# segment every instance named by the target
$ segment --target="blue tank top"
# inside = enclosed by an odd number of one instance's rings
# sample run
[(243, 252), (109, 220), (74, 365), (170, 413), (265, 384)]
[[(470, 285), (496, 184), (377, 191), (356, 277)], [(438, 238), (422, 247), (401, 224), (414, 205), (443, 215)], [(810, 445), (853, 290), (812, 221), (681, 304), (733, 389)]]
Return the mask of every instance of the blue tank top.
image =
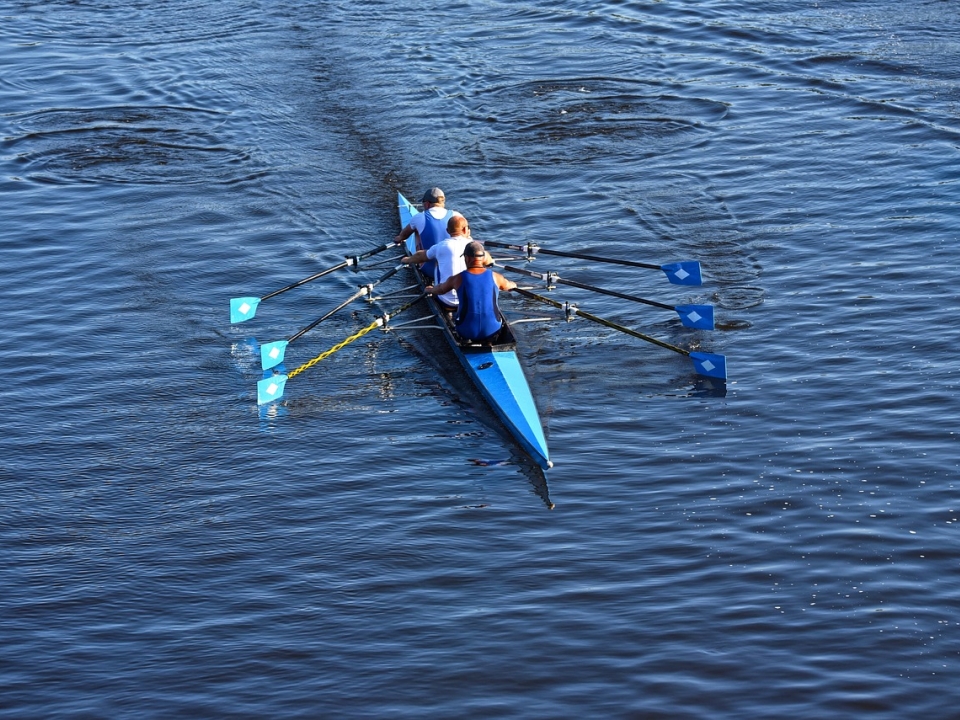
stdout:
[(447, 210), (441, 219), (434, 218), (429, 211), (424, 213), (425, 219), (425, 227), (420, 233), (421, 249), (426, 250), (435, 245), (449, 236), (447, 232), (447, 224), (449, 220), (453, 215), (453, 211)]
[[(447, 224), (449, 220), (453, 215), (452, 210), (446, 210), (444, 216), (440, 219), (434, 218), (432, 214), (428, 211), (424, 211), (425, 224), (424, 228), (420, 233), (420, 244), (422, 249), (426, 250), (450, 236), (447, 234)], [(428, 261), (421, 268), (428, 277), (435, 277), (436, 269), (436, 263), (433, 261)]]
[(499, 331), (502, 323), (502, 317), (498, 305), (499, 289), (496, 284), (492, 270), (487, 269), (483, 274), (476, 274), (466, 271), (460, 274), (461, 282), (458, 292), (459, 304), (455, 322), (457, 331), (462, 337), (472, 340), (483, 340)]

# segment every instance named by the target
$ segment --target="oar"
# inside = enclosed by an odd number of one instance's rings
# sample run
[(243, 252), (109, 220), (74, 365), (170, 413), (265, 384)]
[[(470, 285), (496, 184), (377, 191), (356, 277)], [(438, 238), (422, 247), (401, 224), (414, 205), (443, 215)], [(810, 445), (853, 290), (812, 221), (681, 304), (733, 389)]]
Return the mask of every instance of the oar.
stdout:
[(391, 242), (356, 256), (346, 256), (344, 261), (304, 279), (291, 284), (261, 297), (247, 297), (231, 298), (230, 303), (231, 323), (241, 323), (254, 317), (259, 303), (263, 301), (322, 277), (333, 272), (344, 268), (357, 266), (360, 261), (393, 247), (397, 247), (395, 243)]
[(345, 301), (286, 340), (265, 343), (260, 346), (261, 362), (262, 369), (266, 370), (283, 362), (287, 346), (336, 313), (357, 299), (371, 293), (374, 287), (390, 277), (406, 266), (401, 263), (390, 270), (373, 283), (363, 285)]
[(575, 314), (597, 323), (673, 351), (691, 358), (697, 373), (709, 377), (726, 380), (726, 359), (724, 355), (694, 351), (689, 351), (662, 341), (579, 309), (573, 305), (556, 301), (520, 288), (515, 288), (512, 292), (517, 292), (524, 296)]
[(587, 254), (549, 250), (532, 243), (524, 245), (517, 245), (488, 241), (483, 241), (485, 245), (502, 248), (516, 250), (527, 253), (529, 259), (537, 253), (627, 266), (662, 270), (671, 284), (695, 286), (702, 285), (702, 275), (699, 261), (682, 261), (660, 265), (649, 263), (602, 257)]
[(695, 304), (679, 305), (675, 306), (586, 284), (572, 280), (564, 279), (553, 273), (539, 273), (506, 265), (501, 266), (509, 271), (541, 279), (548, 283), (555, 282), (664, 309), (675, 311), (678, 315), (681, 322), (685, 327), (714, 330), (714, 309), (712, 305)]
[(391, 314), (385, 314), (377, 318), (369, 325), (295, 369), (288, 374), (276, 374), (258, 381), (257, 386), (258, 404), (263, 404), (280, 399), (283, 394), (287, 381), (365, 335), (378, 327), (386, 326), (390, 319), (398, 315), (414, 305), (423, 298), (425, 294), (420, 294), (413, 300), (399, 308)]

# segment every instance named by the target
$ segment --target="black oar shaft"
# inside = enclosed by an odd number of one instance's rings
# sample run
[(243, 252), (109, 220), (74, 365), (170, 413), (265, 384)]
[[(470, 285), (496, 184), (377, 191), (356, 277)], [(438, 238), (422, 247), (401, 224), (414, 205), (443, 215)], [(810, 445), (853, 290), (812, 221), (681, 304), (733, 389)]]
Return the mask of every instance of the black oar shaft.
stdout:
[[(594, 322), (673, 351), (689, 357), (689, 351), (683, 349), (613, 322), (581, 310), (577, 308), (574, 313)], [(518, 292), (524, 296), (561, 309), (567, 309), (567, 305), (551, 299), (520, 288), (515, 288), (513, 292)]]
[(595, 292), (652, 306), (670, 310), (674, 310), (674, 306), (610, 290), (558, 277), (556, 280), (559, 283)]
[(635, 261), (631, 261), (595, 256), (587, 254), (557, 251), (539, 248), (538, 253), (557, 256), (588, 260), (591, 261), (602, 262), (649, 269), (661, 269), (660, 265)]
[(386, 280), (395, 274), (406, 265), (401, 264), (392, 268), (371, 284), (365, 285), (346, 300), (323, 316), (304, 328), (288, 339), (288, 343), (292, 342), (308, 332), (340, 310), (360, 297), (372, 291), (372, 288)]
[[(536, 253), (600, 262), (650, 269), (661, 269), (660, 265), (635, 261), (631, 261), (612, 258), (607, 258), (588, 254), (550, 250), (537, 246), (533, 246)], [(530, 252), (531, 245), (518, 245), (503, 243), (492, 241), (483, 241), (485, 245), (525, 252)]]
[(344, 261), (332, 267), (321, 271), (309, 277), (291, 284), (285, 287), (270, 293), (260, 298), (261, 301), (265, 300), (298, 287), (312, 281), (320, 278), (335, 271), (358, 264), (360, 260), (365, 259), (379, 253), (392, 247), (396, 247), (395, 243), (391, 242), (380, 246), (362, 254), (346, 258)]
[(388, 249), (398, 247), (398, 245), (391, 241), (391, 242), (384, 244), (362, 254), (352, 257), (353, 263), (351, 264), (355, 264), (362, 260)]
[(391, 313), (387, 313), (381, 316), (366, 327), (350, 336), (336, 345), (295, 369), (288, 374), (287, 378), (291, 379), (302, 372), (310, 368), (322, 360), (338, 351), (344, 347), (365, 335), (376, 328), (385, 326), (391, 318), (395, 317), (408, 309), (425, 297), (425, 293), (422, 293), (414, 299)]
[(553, 306), (559, 309), (565, 309), (564, 303), (542, 296), (522, 288), (516, 287), (510, 292), (516, 292), (524, 296)]
[(319, 272), (309, 277), (272, 292), (260, 298), (261, 301), (268, 299), (312, 281), (338, 270), (347, 267), (352, 263), (345, 261), (337, 265)]
[(540, 273), (510, 266), (504, 265), (504, 269), (514, 272), (546, 280), (548, 276), (558, 283), (632, 301), (652, 306), (670, 310), (675, 310), (674, 306), (606, 289), (567, 279), (554, 275), (550, 276)]
[(684, 355), (689, 356), (689, 351), (683, 349), (639, 332), (584, 311), (578, 309), (577, 314), (583, 317), (610, 328), (643, 340)]
[(355, 300), (367, 293), (368, 289), (364, 286), (346, 300), (323, 316), (302, 329), (288, 339), (288, 343), (291, 343), (308, 332), (312, 329)]

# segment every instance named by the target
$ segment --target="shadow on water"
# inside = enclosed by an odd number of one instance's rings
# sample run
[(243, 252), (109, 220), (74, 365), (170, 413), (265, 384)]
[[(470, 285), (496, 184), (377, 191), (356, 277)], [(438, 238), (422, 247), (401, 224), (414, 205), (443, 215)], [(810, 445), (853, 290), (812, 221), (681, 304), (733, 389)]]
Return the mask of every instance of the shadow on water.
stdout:
[[(507, 434), (505, 429), (492, 426), (489, 426), (498, 433), (507, 445), (511, 452), (510, 459), (487, 459), (473, 458), (469, 461), (476, 465), (485, 467), (496, 466), (515, 466), (520, 474), (524, 475), (529, 481), (535, 494), (541, 499), (549, 510), (553, 510), (555, 506), (549, 496), (549, 491), (545, 471), (517, 447), (515, 442)], [(480, 420), (486, 424), (486, 420)]]

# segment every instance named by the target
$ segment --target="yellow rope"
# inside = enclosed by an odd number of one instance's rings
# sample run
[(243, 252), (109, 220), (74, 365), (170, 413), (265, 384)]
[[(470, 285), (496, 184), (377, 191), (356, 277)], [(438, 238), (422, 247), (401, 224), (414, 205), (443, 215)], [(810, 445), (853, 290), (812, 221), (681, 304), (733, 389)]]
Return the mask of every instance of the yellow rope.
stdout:
[(335, 353), (347, 345), (360, 338), (371, 331), (387, 322), (389, 318), (397, 316), (402, 312), (411, 307), (424, 296), (420, 295), (414, 300), (404, 305), (391, 314), (378, 318), (369, 325), (331, 348), (292, 371), (287, 376), (289, 379), (310, 368), (319, 362)]
[(292, 378), (313, 366), (322, 360), (330, 356), (349, 344), (363, 336), (379, 326), (382, 320), (378, 317), (373, 323), (324, 352), (292, 371), (288, 374), (288, 378)]

